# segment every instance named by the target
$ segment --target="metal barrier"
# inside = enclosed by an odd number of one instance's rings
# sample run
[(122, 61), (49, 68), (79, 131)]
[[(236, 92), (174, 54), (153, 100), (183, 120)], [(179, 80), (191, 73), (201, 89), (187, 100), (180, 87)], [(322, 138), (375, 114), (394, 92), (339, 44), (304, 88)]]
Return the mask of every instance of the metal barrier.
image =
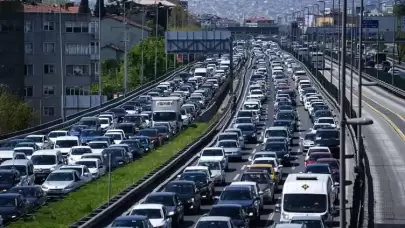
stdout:
[(187, 65), (182, 67), (168, 73), (151, 82), (147, 83), (141, 87), (134, 90), (128, 93), (125, 97), (123, 96), (109, 101), (100, 105), (75, 114), (68, 117), (66, 121), (64, 122), (60, 119), (41, 125), (23, 130), (3, 135), (0, 136), (0, 145), (8, 140), (16, 138), (22, 138), (28, 135), (33, 134), (45, 134), (53, 130), (59, 130), (70, 126), (78, 122), (82, 117), (93, 116), (125, 103), (126, 102), (131, 100), (154, 87), (159, 83), (173, 77), (178, 73), (189, 69), (194, 63)]
[[(139, 181), (125, 190), (105, 204), (101, 206), (85, 217), (81, 219), (69, 227), (72, 228), (97, 228), (105, 226), (107, 224), (111, 223), (114, 218), (121, 215), (125, 210), (127, 208), (131, 207), (134, 203), (139, 201), (143, 196), (149, 192), (160, 183), (171, 176), (172, 173), (179, 169), (184, 162), (190, 159), (211, 141), (222, 127), (232, 119), (230, 103), (226, 106), (226, 110), (218, 120), (211, 124), (206, 133), (177, 154), (169, 161), (159, 167)], [(238, 83), (238, 87), (242, 86), (242, 92), (245, 85), (244, 80), (239, 80), (243, 83)], [(243, 96), (238, 96), (238, 101), (239, 103)], [(247, 71), (245, 71), (242, 78), (243, 78)]]
[[(359, 173), (356, 177), (353, 188), (353, 204), (351, 210), (350, 222), (349, 227), (352, 228), (360, 227), (362, 220), (364, 200), (365, 182), (365, 177), (364, 173)], [(307, 69), (312, 75), (319, 87), (322, 87), (325, 92), (329, 97), (329, 99), (336, 108), (339, 108), (340, 106), (338, 102), (339, 90), (334, 84), (327, 80), (324, 76), (321, 71), (313, 67), (312, 63), (305, 59), (302, 61)], [(358, 148), (356, 139), (357, 137), (357, 125), (349, 125), (347, 127), (354, 146), (355, 154), (356, 158), (358, 155), (357, 147)], [(351, 118), (356, 118), (356, 112), (354, 109), (350, 109), (351, 105), (349, 100), (344, 96), (344, 104), (346, 107), (346, 113), (340, 113)], [(283, 48), (287, 52), (293, 54), (296, 59), (298, 59), (298, 55), (294, 50), (282, 45), (279, 42), (279, 46)], [(355, 164), (363, 170), (364, 170), (364, 160), (359, 164)], [(367, 159), (367, 157), (363, 156), (363, 159)], [(362, 154), (366, 154), (363, 150)], [(363, 146), (360, 148), (364, 148)]]

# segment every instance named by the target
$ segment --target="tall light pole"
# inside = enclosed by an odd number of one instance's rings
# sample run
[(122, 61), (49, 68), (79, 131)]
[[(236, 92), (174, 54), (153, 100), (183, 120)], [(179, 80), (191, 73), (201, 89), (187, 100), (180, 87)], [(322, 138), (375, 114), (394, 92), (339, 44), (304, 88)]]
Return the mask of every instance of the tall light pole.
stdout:
[[(335, 50), (334, 46), (335, 34), (335, 13), (334, 4), (334, 0), (332, 0), (332, 30), (333, 34), (332, 37), (331, 52), (332, 58), (334, 54), (334, 48)], [(330, 81), (333, 85), (333, 68), (334, 70), (333, 65), (334, 61), (331, 61), (330, 79)]]
[[(341, 50), (342, 48), (342, 44), (343, 40), (339, 39), (341, 36), (342, 31), (341, 30), (342, 17), (341, 8), (341, 0), (338, 0), (338, 15), (339, 20), (338, 27), (338, 48), (339, 52), (338, 50), (338, 86), (339, 92), (342, 88), (341, 87), (341, 64), (340, 66), (342, 57), (343, 58), (341, 54), (342, 54)], [(338, 102), (339, 102), (341, 98), (339, 94), (338, 98)], [(346, 1), (348, 0), (344, 0), (342, 1)], [(343, 32), (346, 33), (346, 31)]]
[(144, 36), (145, 20), (145, 16), (146, 16), (144, 7), (141, 7), (142, 13), (142, 21), (141, 38), (141, 63), (140, 76), (141, 86), (143, 86), (144, 80)]
[(126, 96), (128, 91), (128, 58), (127, 60), (128, 52), (128, 48), (127, 41), (128, 43), (127, 36), (127, 29), (126, 10), (126, 2), (124, 2), (124, 17), (123, 21), (124, 35), (124, 96)]
[[(312, 6), (313, 10), (315, 19), (316, 33), (316, 41), (317, 53), (319, 50), (319, 40), (318, 25), (316, 23), (316, 19), (318, 15), (319, 17), (319, 4), (315, 4)], [(318, 69), (319, 64), (318, 63), (318, 54), (316, 54), (316, 59), (317, 63), (316, 70), (316, 78), (318, 78), (318, 71), (321, 69)], [(317, 6), (317, 16), (315, 16), (315, 6)]]
[[(352, 67), (355, 59), (355, 53), (357, 53), (353, 51), (355, 46), (354, 32), (353, 21), (355, 17), (355, 5), (354, 0), (352, 0), (352, 7), (351, 26), (351, 52), (350, 50), (351, 56), (351, 63)], [(351, 70), (350, 73), (350, 118), (353, 118), (353, 112), (352, 114), (353, 108), (353, 70)]]
[(99, 4), (98, 11), (98, 49), (98, 66), (97, 64), (98, 70), (98, 93), (100, 101), (100, 106), (102, 103), (102, 86), (101, 69), (101, 4)]
[[(343, 13), (341, 22), (342, 24), (341, 53), (340, 62), (341, 62), (340, 66), (341, 70), (340, 81), (341, 82), (340, 87), (340, 133), (340, 178), (340, 189), (339, 193), (340, 193), (339, 199), (340, 217), (340, 228), (346, 228), (346, 194), (345, 190), (346, 174), (345, 176), (346, 168), (346, 160), (345, 155), (346, 157), (345, 140), (346, 136), (345, 135), (345, 129), (346, 119), (345, 115), (346, 111), (345, 102), (345, 98), (346, 72), (345, 67), (346, 69), (346, 30), (347, 8), (347, 0), (343, 0)], [(340, 3), (339, 8), (340, 10)]]
[[(63, 123), (65, 119), (65, 96), (64, 69), (65, 68), (63, 62), (63, 54), (62, 27), (62, 13), (61, 11), (62, 7), (60, 4), (59, 9), (59, 40), (60, 62), (60, 67), (61, 87), (61, 118)], [(43, 114), (43, 110), (41, 110), (41, 114)]]
[[(325, 1), (321, 0), (318, 1), (319, 3), (323, 3), (323, 14), (322, 12), (323, 18), (323, 22), (322, 26), (323, 30), (323, 48), (325, 51), (326, 43), (326, 33), (325, 29), (326, 31), (325, 24)], [(323, 53), (323, 58), (322, 62), (323, 61), (322, 65), (323, 65), (322, 69), (322, 73), (324, 77), (325, 75), (325, 56)], [(318, 13), (319, 11), (319, 10), (318, 8)], [(317, 7), (319, 8), (319, 6)]]
[[(304, 7), (304, 11), (306, 8), (307, 12), (307, 15), (306, 20), (303, 21), (308, 23), (307, 27), (306, 31), (307, 29), (306, 33), (307, 33), (309, 25), (309, 15), (310, 15), (309, 12), (309, 7)], [(310, 35), (306, 34), (307, 46), (309, 42), (309, 36)], [(304, 60), (304, 55), (302, 55), (302, 60)], [(305, 16), (304, 14), (304, 18), (305, 20)], [(306, 21), (307, 19), (308, 21)]]
[[(358, 112), (357, 114), (360, 119), (362, 116), (362, 86), (363, 56), (362, 58), (363, 52), (363, 24), (364, 4), (364, 0), (361, 0), (360, 5), (359, 27), (359, 31), (358, 56), (359, 61), (358, 64), (358, 73), (359, 77), (358, 82)], [(362, 130), (361, 126), (357, 126), (357, 143), (358, 145), (357, 164), (361, 164), (360, 163), (362, 159)]]

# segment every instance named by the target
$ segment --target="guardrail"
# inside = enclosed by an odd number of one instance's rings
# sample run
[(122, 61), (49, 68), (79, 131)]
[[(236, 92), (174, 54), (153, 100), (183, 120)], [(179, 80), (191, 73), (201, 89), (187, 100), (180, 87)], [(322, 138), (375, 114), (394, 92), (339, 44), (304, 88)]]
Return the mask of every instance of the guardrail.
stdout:
[[(74, 223), (70, 228), (97, 228), (105, 226), (107, 224), (111, 223), (114, 218), (123, 214), (126, 208), (130, 208), (134, 203), (138, 201), (160, 183), (166, 179), (180, 167), (184, 164), (184, 162), (192, 158), (197, 152), (208, 144), (222, 127), (232, 119), (231, 117), (230, 102), (226, 107), (225, 111), (219, 119), (210, 125), (209, 130), (195, 141), (178, 153), (168, 162), (162, 165), (146, 176), (141, 180), (126, 189), (109, 201), (95, 210), (87, 216)], [(245, 85), (242, 75), (236, 89), (240, 93), (243, 89), (238, 89), (242, 84), (242, 88), (246, 86)], [(243, 76), (247, 73), (247, 68), (245, 68)], [(242, 98), (242, 96), (238, 96), (238, 103)]]
[(173, 77), (178, 73), (189, 69), (195, 62), (187, 65), (167, 73), (153, 81), (145, 84), (142, 86), (130, 92), (125, 96), (113, 99), (100, 105), (72, 115), (67, 118), (67, 121), (64, 122), (60, 119), (41, 125), (23, 130), (3, 135), (0, 136), (0, 145), (8, 140), (18, 138), (22, 138), (28, 135), (33, 134), (46, 134), (53, 130), (59, 130), (70, 126), (78, 122), (82, 117), (93, 116), (125, 103), (125, 102), (129, 101), (154, 87), (159, 83)]
[[(350, 212), (351, 214), (349, 227), (353, 228), (360, 227), (362, 220), (364, 200), (365, 182), (365, 177), (364, 173), (358, 173), (355, 179), (353, 187), (353, 204)], [(317, 86), (322, 89), (324, 93), (332, 103), (332, 105), (337, 109), (341, 108), (339, 102), (338, 104), (339, 91), (337, 87), (332, 83), (325, 78), (322, 72), (312, 66), (311, 62), (304, 59), (303, 62), (307, 70), (316, 83)], [(349, 125), (345, 127), (347, 127), (352, 143), (355, 154), (356, 158), (358, 154), (357, 148), (359, 148), (356, 141), (357, 135), (357, 126)], [(347, 108), (345, 113), (340, 113), (340, 115), (347, 115), (345, 117), (356, 118), (356, 113), (354, 109)], [(294, 55), (295, 58), (298, 59), (298, 54), (291, 49), (280, 44), (278, 45), (284, 49), (284, 50)], [(348, 99), (344, 96), (344, 105), (347, 107), (351, 107)], [(364, 160), (362, 160), (357, 166), (364, 170)], [(367, 159), (367, 157), (363, 156), (363, 159)], [(360, 148), (364, 148), (363, 146)], [(363, 154), (365, 154), (363, 150)]]
[[(380, 71), (374, 68), (363, 68), (362, 76), (368, 80), (375, 82), (382, 88), (400, 97), (405, 97), (405, 78), (398, 76), (391, 76), (393, 75), (383, 71)], [(358, 62), (351, 63), (351, 58), (346, 56), (346, 63), (347, 61), (346, 67), (351, 70), (352, 70), (358, 74)], [(334, 61), (334, 63), (338, 63), (338, 55), (327, 50), (324, 50), (325, 58), (331, 61)]]

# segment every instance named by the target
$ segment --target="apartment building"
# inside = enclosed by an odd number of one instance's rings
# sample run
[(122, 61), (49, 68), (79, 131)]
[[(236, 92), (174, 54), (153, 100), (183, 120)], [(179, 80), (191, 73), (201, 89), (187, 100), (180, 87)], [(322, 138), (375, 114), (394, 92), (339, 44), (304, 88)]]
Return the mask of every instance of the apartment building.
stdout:
[[(40, 3), (35, 3), (31, 4), (24, 4), (24, 38), (25, 66), (24, 64), (25, 88), (24, 92), (26, 102), (32, 105), (33, 109), (37, 112), (41, 123), (44, 123), (61, 117), (63, 107), (66, 116), (78, 111), (65, 108), (66, 104), (66, 96), (89, 95), (91, 83), (97, 81), (99, 72), (98, 63), (99, 40), (95, 35), (97, 26), (91, 22), (91, 14), (78, 14), (78, 7), (68, 4), (59, 6), (57, 5), (48, 5)], [(62, 93), (65, 97), (65, 99), (62, 99)]]

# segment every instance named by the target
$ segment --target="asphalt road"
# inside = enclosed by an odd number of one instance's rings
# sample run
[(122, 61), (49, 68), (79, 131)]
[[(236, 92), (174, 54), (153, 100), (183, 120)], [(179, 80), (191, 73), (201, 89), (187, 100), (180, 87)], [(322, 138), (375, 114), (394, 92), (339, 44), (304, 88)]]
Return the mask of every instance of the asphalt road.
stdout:
[[(304, 171), (304, 158), (299, 143), (299, 137), (305, 133), (308, 129), (312, 127), (312, 123), (307, 113), (298, 100), (297, 105), (297, 110), (300, 119), (298, 123), (298, 132), (294, 132), (294, 141), (291, 153), (294, 156), (291, 167), (283, 166), (284, 179), (290, 173), (296, 173)], [(247, 165), (249, 164), (248, 159), (251, 154), (260, 150), (261, 146), (260, 142), (253, 144), (247, 144), (244, 153), (243, 162), (229, 162), (229, 171), (226, 172), (226, 179), (227, 185), (234, 181), (238, 181), (239, 176), (243, 173)], [(275, 212), (275, 203), (270, 205), (265, 205), (261, 214), (259, 222), (253, 226), (253, 228), (268, 227), (272, 226), (275, 222), (279, 222), (280, 218), (280, 214)], [(274, 103), (273, 100), (274, 88), (272, 83), (269, 83), (271, 87), (267, 102), (263, 103), (266, 108), (266, 115), (262, 115), (259, 127), (261, 129), (260, 140), (263, 135), (263, 131), (267, 127), (271, 126), (273, 121), (273, 107)], [(208, 213), (212, 205), (202, 205), (199, 215), (185, 215), (184, 222), (181, 227), (184, 228), (192, 228), (198, 220), (203, 214)], [(218, 197), (225, 186), (215, 186), (215, 195)], [(246, 73), (245, 82), (249, 84), (251, 73), (251, 69)], [(281, 185), (275, 195), (275, 200), (282, 196), (281, 195), (282, 186)], [(164, 183), (158, 187), (153, 191), (159, 191), (164, 187)], [(247, 88), (242, 94), (247, 94)], [(176, 174), (173, 174), (173, 179), (176, 179)], [(338, 216), (335, 220), (339, 220)], [(269, 80), (271, 77), (269, 73)]]
[[(386, 224), (386, 227), (405, 227), (405, 154), (402, 152), (405, 147), (405, 121), (404, 117), (405, 111), (405, 101), (376, 86), (374, 87), (363, 87), (363, 104), (362, 108), (363, 116), (368, 117), (374, 120), (373, 125), (363, 127), (364, 142), (372, 178), (373, 192), (374, 202), (368, 202), (373, 207), (371, 212), (374, 216), (374, 220), (375, 228)], [(353, 97), (353, 105), (358, 108), (358, 102), (357, 91), (358, 75), (353, 72), (354, 84), (355, 93)], [(333, 82), (336, 86), (338, 82), (338, 75), (337, 70), (334, 66), (333, 73)], [(350, 83), (349, 77), (351, 72), (347, 70), (347, 83)], [(330, 78), (330, 71), (325, 71), (325, 77)], [(348, 85), (346, 91), (346, 97), (350, 96)], [(326, 60), (326, 68), (330, 67), (330, 62)], [(365, 215), (367, 219), (367, 206), (365, 206), (366, 211)]]

